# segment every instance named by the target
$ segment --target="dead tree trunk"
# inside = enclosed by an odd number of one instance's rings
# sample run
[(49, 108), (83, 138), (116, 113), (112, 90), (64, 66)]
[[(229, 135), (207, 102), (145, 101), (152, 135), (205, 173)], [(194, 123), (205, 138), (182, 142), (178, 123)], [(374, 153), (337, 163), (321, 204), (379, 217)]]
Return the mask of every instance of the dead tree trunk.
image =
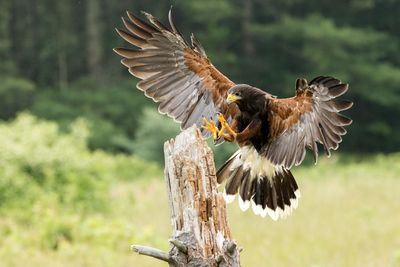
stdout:
[(166, 142), (164, 146), (165, 160), (165, 177), (169, 199), (173, 232), (170, 241), (172, 247), (168, 254), (153, 248), (141, 246), (133, 246), (133, 250), (141, 254), (151, 256), (167, 262), (173, 267), (190, 266), (208, 266), (235, 267), (240, 266), (239, 257), (239, 250), (236, 244), (232, 239), (229, 227), (227, 222), (226, 207), (222, 194), (218, 193), (213, 155), (197, 128), (193, 127), (184, 131), (173, 140)]

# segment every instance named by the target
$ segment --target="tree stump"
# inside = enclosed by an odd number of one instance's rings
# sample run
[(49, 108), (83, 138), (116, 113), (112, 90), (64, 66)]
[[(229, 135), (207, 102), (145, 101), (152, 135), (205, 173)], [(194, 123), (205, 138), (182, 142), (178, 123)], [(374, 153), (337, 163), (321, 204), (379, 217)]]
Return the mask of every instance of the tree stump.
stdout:
[(168, 254), (157, 249), (141, 246), (133, 246), (133, 250), (141, 254), (147, 255), (168, 262), (170, 266), (178, 267), (185, 266), (208, 266), (235, 267), (240, 266), (239, 255), (239, 250), (231, 235), (227, 220), (226, 207), (222, 194), (217, 191), (217, 185), (213, 155), (211, 150), (203, 139), (199, 130), (194, 126), (180, 133), (175, 140), (168, 141), (164, 144), (165, 162), (165, 179), (167, 187), (173, 232), (170, 241), (172, 247)]

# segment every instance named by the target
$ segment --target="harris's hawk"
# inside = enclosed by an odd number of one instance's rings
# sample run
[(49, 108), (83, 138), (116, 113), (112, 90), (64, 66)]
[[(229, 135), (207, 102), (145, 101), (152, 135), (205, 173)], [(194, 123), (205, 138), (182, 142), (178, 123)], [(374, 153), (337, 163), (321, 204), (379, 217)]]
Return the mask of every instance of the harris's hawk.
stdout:
[(185, 129), (195, 124), (200, 128), (205, 137), (212, 135), (216, 143), (236, 141), (240, 148), (217, 172), (218, 184), (226, 181), (224, 194), (227, 202), (232, 201), (235, 195), (239, 194), (239, 205), (242, 210), (247, 210), (251, 205), (254, 213), (264, 217), (268, 215), (275, 220), (281, 217), (286, 217), (297, 206), (300, 193), (296, 182), (290, 170), (294, 165), (298, 165), (303, 161), (307, 148), (311, 149), (316, 163), (318, 155), (317, 143), (322, 144), (327, 154), (337, 149), (346, 131), (343, 127), (351, 124), (352, 120), (338, 113), (351, 108), (352, 102), (337, 98), (348, 90), (348, 85), (333, 77), (320, 76), (308, 82), (304, 79), (297, 79), (295, 96), (291, 98), (279, 99), (259, 89), (246, 84), (235, 84), (212, 65), (199, 41), (192, 34), (190, 44), (185, 40), (173, 22), (170, 10), (169, 17), (170, 28), (166, 26), (150, 14), (143, 12), (147, 20), (141, 19), (129, 12), (123, 20), (126, 30), (117, 29), (118, 34), (126, 41), (135, 47), (129, 48), (114, 48), (115, 52), (123, 57), (122, 62), (133, 76), (142, 80), (136, 86), (148, 97), (159, 103), (159, 111), (171, 117), (181, 124), (181, 128)]

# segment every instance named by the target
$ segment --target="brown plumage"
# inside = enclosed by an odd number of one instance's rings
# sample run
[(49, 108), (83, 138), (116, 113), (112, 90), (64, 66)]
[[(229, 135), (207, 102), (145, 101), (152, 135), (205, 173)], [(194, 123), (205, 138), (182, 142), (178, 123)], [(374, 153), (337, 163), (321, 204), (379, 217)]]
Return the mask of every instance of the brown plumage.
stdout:
[[(311, 149), (316, 162), (318, 155), (317, 143), (322, 144), (327, 154), (337, 149), (346, 131), (343, 126), (351, 124), (351, 120), (338, 113), (352, 107), (353, 102), (337, 99), (349, 89), (347, 85), (334, 78), (321, 76), (314, 79), (309, 83), (303, 79), (296, 80), (296, 94), (293, 98), (279, 99), (259, 89), (243, 84), (236, 85), (213, 66), (198, 40), (192, 35), (190, 45), (186, 42), (173, 22), (170, 10), (169, 17), (170, 29), (151, 15), (144, 12), (145, 21), (128, 12), (128, 19), (122, 19), (127, 31), (117, 29), (118, 34), (125, 40), (137, 48), (114, 48), (115, 52), (124, 57), (121, 62), (128, 68), (130, 73), (141, 80), (136, 86), (147, 96), (160, 103), (159, 111), (168, 115), (180, 123), (183, 130), (194, 124), (201, 127), (203, 135), (207, 137), (211, 131), (216, 143), (235, 140), (241, 148), (218, 170), (217, 177), (219, 183), (226, 181), (225, 190), (226, 201), (231, 201), (235, 195), (239, 193), (239, 204), (242, 210), (248, 209), (251, 203), (254, 212), (263, 217), (267, 215), (274, 219), (285, 217), (296, 207), (300, 195), (296, 181), (291, 173), (290, 168), (301, 163), (304, 159), (306, 148)], [(202, 126), (205, 118), (206, 127)]]
[[(305, 156), (305, 147), (311, 148), (316, 162), (318, 153), (317, 142), (322, 144), (327, 154), (330, 155), (330, 150), (336, 150), (342, 140), (342, 136), (347, 132), (343, 127), (351, 124), (351, 120), (339, 114), (339, 112), (349, 109), (353, 103), (349, 101), (335, 99), (339, 96), (345, 93), (348, 89), (348, 84), (342, 84), (339, 80), (334, 78), (321, 76), (314, 79), (307, 85), (306, 81), (302, 79), (297, 82), (296, 97), (285, 99), (271, 99), (268, 106), (270, 115), (269, 114), (270, 142), (261, 152), (264, 156), (270, 159), (273, 164), (280, 164), (290, 169), (294, 164), (299, 165)], [(280, 145), (283, 142), (285, 146)], [(293, 148), (294, 151), (289, 151)]]
[[(143, 80), (137, 84), (138, 89), (144, 91), (145, 95), (160, 103), (159, 111), (166, 114), (181, 123), (182, 130), (196, 123), (199, 127), (203, 122), (202, 118), (216, 121), (218, 112), (222, 112), (227, 119), (238, 112), (237, 108), (233, 105), (228, 107), (225, 102), (226, 92), (235, 84), (214, 67), (208, 59), (202, 47), (192, 34), (191, 46), (185, 41), (173, 23), (170, 10), (169, 18), (172, 31), (150, 14), (143, 12), (148, 22), (142, 20), (131, 13), (127, 12), (129, 20), (123, 18), (124, 24), (128, 31), (117, 29), (118, 34), (126, 41), (138, 48), (114, 48), (115, 52), (123, 57), (121, 63), (126, 66), (131, 74)], [(202, 130), (204, 134), (209, 135), (206, 131)]]

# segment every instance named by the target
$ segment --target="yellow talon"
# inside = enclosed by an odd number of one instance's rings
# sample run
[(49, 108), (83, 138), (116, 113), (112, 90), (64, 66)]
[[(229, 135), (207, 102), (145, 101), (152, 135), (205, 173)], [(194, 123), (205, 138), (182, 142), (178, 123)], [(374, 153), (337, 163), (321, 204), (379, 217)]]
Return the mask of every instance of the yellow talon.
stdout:
[[(226, 141), (230, 142), (234, 141), (237, 135), (235, 132), (229, 125), (222, 114), (219, 114), (218, 119), (221, 125), (221, 129), (217, 128), (214, 121), (212, 120), (208, 121), (207, 119), (203, 117), (203, 120), (205, 124), (200, 127), (212, 133), (215, 142), (218, 138), (223, 137)], [(226, 129), (227, 133), (225, 131)]]
[(223, 132), (222, 133), (218, 133), (219, 136), (224, 138), (225, 141), (231, 142), (235, 140), (235, 137)]
[(206, 125), (200, 126), (204, 129), (212, 133), (214, 141), (218, 139), (219, 137), (218, 133), (218, 129), (215, 124), (214, 121), (210, 120), (209, 122), (204, 116), (203, 119), (203, 120), (205, 124)]
[[(235, 131), (229, 126), (228, 122), (227, 122), (222, 114), (219, 114), (219, 115), (218, 119), (221, 125), (221, 129), (218, 132), (218, 136), (219, 136), (223, 137), (226, 141), (231, 142), (235, 139), (237, 135)], [(226, 130), (227, 130), (228, 134), (223, 131)]]

